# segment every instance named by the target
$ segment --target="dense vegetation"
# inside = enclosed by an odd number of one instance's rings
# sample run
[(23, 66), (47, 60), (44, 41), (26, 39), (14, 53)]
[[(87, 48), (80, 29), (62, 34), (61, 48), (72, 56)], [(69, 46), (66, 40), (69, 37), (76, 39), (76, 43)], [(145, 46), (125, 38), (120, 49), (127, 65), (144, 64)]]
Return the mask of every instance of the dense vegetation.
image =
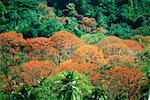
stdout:
[(0, 0), (0, 76), (0, 100), (147, 100), (150, 96), (150, 20), (150, 0)]

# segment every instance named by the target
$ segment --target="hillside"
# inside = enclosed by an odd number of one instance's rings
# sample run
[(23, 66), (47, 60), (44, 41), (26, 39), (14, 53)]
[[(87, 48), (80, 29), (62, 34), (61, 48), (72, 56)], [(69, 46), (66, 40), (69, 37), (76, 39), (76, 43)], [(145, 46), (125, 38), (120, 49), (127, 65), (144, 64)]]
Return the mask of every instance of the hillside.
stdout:
[(0, 0), (0, 100), (146, 100), (150, 98), (150, 66), (150, 13), (149, 0), (73, 0)]

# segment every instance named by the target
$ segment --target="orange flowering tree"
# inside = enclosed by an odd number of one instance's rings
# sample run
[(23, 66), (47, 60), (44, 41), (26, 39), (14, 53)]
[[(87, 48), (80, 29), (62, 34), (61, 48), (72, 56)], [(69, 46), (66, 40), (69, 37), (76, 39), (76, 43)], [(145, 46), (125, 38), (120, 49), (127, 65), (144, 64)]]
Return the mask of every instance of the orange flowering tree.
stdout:
[(22, 52), (26, 44), (24, 39), (22, 35), (22, 34), (14, 32), (8, 32), (0, 34), (0, 74), (1, 72), (7, 74), (8, 67), (16, 65), (20, 65), (19, 64), (26, 61), (27, 59), (26, 55), (23, 53)]
[(35, 85), (39, 85), (37, 84), (43, 79), (47, 77), (53, 73), (53, 70), (55, 66), (54, 62), (46, 60), (42, 61), (36, 60), (32, 60), (32, 61), (21, 64), (19, 68), (14, 66), (14, 68), (13, 66), (10, 70), (10, 74), (14, 77), (13, 78), (17, 80), (17, 82), (22, 81), (26, 83), (31, 86)]
[(125, 98), (131, 100), (135, 100), (136, 98), (140, 98), (141, 94), (140, 95), (141, 85), (147, 84), (147, 81), (145, 80), (143, 80), (145, 76), (141, 73), (139, 69), (129, 68), (115, 67), (105, 72), (103, 76), (101, 76), (101, 85), (100, 87), (105, 90), (106, 90), (105, 92), (108, 97), (108, 99), (113, 99), (111, 98), (118, 97), (119, 99), (119, 96), (125, 96)]
[(98, 71), (102, 68), (102, 67), (95, 64), (87, 63), (83, 63), (79, 64), (74, 62), (70, 60), (66, 61), (64, 61), (64, 62), (60, 64), (60, 66), (55, 69), (54, 72), (55, 73), (59, 73), (65, 71), (77, 71), (83, 74), (87, 75), (89, 80), (93, 85), (98, 84), (97, 82), (99, 81), (97, 81), (101, 75)]
[(122, 43), (111, 43), (113, 44), (109, 44), (105, 46), (101, 49), (103, 52), (106, 58), (110, 57), (108, 56), (117, 55), (121, 55), (119, 56), (124, 55), (130, 56), (132, 52), (129, 48), (129, 47)]
[(122, 43), (122, 40), (120, 38), (113, 36), (108, 36), (104, 38), (98, 43), (97, 44), (97, 45), (100, 49), (105, 46), (109, 44), (118, 43)]
[(83, 46), (77, 49), (74, 54), (72, 58), (72, 61), (80, 64), (83, 63), (88, 63), (100, 65), (106, 65), (107, 63), (108, 62), (104, 59), (104, 55), (99, 49), (99, 48), (93, 45), (87, 45)]
[(150, 46), (150, 36), (144, 36), (142, 39), (144, 43), (147, 47)]
[(64, 62), (60, 64), (60, 66), (55, 69), (55, 73), (57, 73), (67, 70), (79, 71), (81, 73), (85, 73), (83, 74), (89, 75), (95, 71), (97, 71), (95, 70), (100, 68), (102, 67), (94, 64), (88, 63), (83, 63), (79, 64), (74, 62), (70, 60), (67, 61), (64, 61)]
[(73, 34), (68, 32), (64, 30), (57, 32), (53, 34), (50, 38), (51, 46), (55, 48), (59, 53), (60, 56), (59, 61), (61, 62), (67, 60), (69, 60), (72, 56), (72, 55), (76, 49), (80, 47), (81, 46), (85, 45), (85, 43), (83, 42)]
[(50, 47), (50, 43), (49, 38), (40, 37), (38, 38), (33, 38), (27, 39), (27, 46), (25, 47), (25, 51), (29, 58), (33, 60), (52, 60), (56, 62), (57, 64), (58, 57), (59, 55), (56, 49), (51, 46)]
[(8, 32), (0, 34), (0, 48), (4, 49), (6, 52), (13, 52), (14, 53), (19, 51), (22, 50), (25, 45), (25, 41), (21, 33), (11, 32)]
[(97, 24), (95, 19), (93, 18), (83, 17), (80, 21), (79, 19), (80, 25), (79, 23), (79, 28), (83, 28), (85, 31), (86, 32), (90, 33), (96, 30), (96, 26)]
[(15, 90), (19, 87), (18, 86), (15, 81), (11, 80), (9, 77), (4, 74), (1, 74), (0, 77), (0, 90), (8, 93), (13, 90)]
[(141, 45), (139, 45), (141, 44), (133, 40), (123, 40), (124, 43), (133, 51), (132, 54), (134, 56), (139, 53), (143, 53), (144, 50), (143, 49)]
[(135, 61), (133, 57), (132, 56), (120, 55), (111, 55), (113, 56), (109, 56), (108, 59), (107, 59), (110, 66), (120, 66), (124, 67), (135, 66)]

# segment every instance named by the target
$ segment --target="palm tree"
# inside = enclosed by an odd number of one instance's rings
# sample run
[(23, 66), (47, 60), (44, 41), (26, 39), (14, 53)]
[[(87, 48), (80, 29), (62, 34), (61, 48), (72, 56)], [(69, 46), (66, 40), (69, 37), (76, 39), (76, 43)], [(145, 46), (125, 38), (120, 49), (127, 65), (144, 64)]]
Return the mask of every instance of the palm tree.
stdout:
[[(84, 96), (90, 94), (92, 89), (92, 87), (88, 80), (87, 80), (85, 76), (75, 71), (65, 71), (57, 75), (49, 77), (44, 81), (43, 81), (42, 85), (41, 85), (39, 90), (41, 90), (38, 92), (44, 94), (40, 96), (43, 96), (41, 97), (40, 98), (44, 97), (48, 97), (49, 99), (49, 100), (53, 99), (51, 100), (82, 100)], [(47, 98), (46, 100), (48, 100)], [(44, 92), (46, 93), (43, 93)]]

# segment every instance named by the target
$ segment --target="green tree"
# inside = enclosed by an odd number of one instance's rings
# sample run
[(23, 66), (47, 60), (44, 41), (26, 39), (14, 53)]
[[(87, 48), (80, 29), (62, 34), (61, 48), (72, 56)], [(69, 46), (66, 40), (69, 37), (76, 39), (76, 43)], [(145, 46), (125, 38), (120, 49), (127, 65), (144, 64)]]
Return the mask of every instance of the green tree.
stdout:
[(13, 0), (5, 1), (7, 0), (4, 0), (0, 1), (0, 8), (1, 6), (0, 13), (0, 23), (1, 21), (0, 29), (0, 33), (6, 32), (9, 31), (14, 31), (23, 33), (24, 37), (30, 38), (33, 37), (39, 37), (44, 36), (42, 37), (47, 37), (51, 35), (55, 32), (60, 30), (64, 27), (63, 26), (59, 19), (55, 16), (50, 17), (52, 15), (50, 11), (44, 7), (41, 6), (41, 2), (40, 2), (36, 0)]
[(45, 79), (37, 90), (37, 96), (38, 100), (39, 100), (39, 97), (42, 100), (82, 100), (85, 94), (86, 95), (90, 93), (91, 93), (92, 86), (90, 84), (87, 80), (85, 76), (77, 72), (73, 71), (66, 71), (64, 72), (63, 72), (57, 75), (49, 77), (46, 80)]
[(97, 34), (87, 34), (82, 36), (81, 39), (85, 42), (89, 44), (96, 44), (97, 43), (102, 39), (106, 37), (105, 35), (100, 33), (95, 33)]

